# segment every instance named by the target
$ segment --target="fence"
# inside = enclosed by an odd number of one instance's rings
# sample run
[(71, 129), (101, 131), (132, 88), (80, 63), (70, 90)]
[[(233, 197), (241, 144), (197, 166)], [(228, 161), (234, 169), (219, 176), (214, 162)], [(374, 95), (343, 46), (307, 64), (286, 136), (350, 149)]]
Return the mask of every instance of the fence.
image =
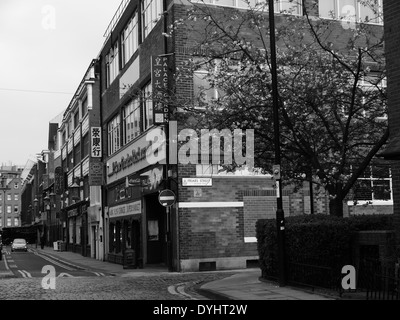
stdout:
[(320, 263), (309, 261), (311, 262), (290, 261), (287, 268), (288, 274), (288, 283), (293, 285), (297, 285), (309, 287), (314, 291), (315, 288), (324, 288), (329, 289), (340, 292), (341, 276), (340, 270), (336, 268), (330, 266), (326, 263)]
[(360, 284), (361, 288), (365, 286), (366, 292), (366, 300), (400, 300), (400, 278), (399, 265), (398, 263), (394, 264), (394, 263), (383, 265), (384, 264), (369, 261), (368, 263), (364, 262), (360, 268)]
[[(383, 263), (377, 259), (361, 260), (356, 270), (356, 289), (346, 290), (342, 289), (342, 280), (344, 276), (341, 272), (341, 268), (330, 265), (329, 261), (312, 260), (311, 259), (300, 261), (289, 261), (287, 265), (287, 281), (288, 285), (307, 287), (313, 290), (317, 288), (329, 289), (333, 293), (337, 293), (340, 297), (345, 293), (353, 295), (352, 299), (383, 300), (400, 300), (400, 268), (398, 263)], [(263, 278), (273, 280), (277, 280), (277, 268), (272, 268), (268, 271), (275, 270), (267, 275), (263, 273)]]

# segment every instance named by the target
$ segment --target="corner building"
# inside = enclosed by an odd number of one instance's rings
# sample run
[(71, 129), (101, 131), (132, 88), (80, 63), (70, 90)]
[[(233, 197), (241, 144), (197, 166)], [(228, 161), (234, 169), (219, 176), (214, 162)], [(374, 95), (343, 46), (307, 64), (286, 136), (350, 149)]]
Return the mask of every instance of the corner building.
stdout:
[[(186, 127), (185, 117), (180, 117), (184, 112), (169, 105), (160, 107), (154, 97), (159, 84), (156, 74), (157, 64), (161, 61), (161, 86), (176, 87), (176, 94), (190, 96), (202, 85), (193, 77), (187, 77), (174, 84), (172, 76), (185, 61), (196, 56), (192, 46), (194, 37), (205, 32), (203, 28), (196, 36), (183, 29), (165, 37), (169, 25), (186, 16), (186, 12), (191, 4), (185, 1), (162, 0), (123, 1), (105, 33), (106, 40), (97, 59), (100, 72), (100, 99), (103, 161), (105, 166), (104, 211), (104, 238), (105, 260), (125, 265), (127, 252), (133, 252), (133, 262), (135, 266), (145, 268), (152, 265), (161, 265), (171, 271), (194, 271), (244, 268), (257, 265), (258, 259), (255, 224), (260, 218), (275, 218), (276, 194), (273, 181), (270, 176), (242, 172), (238, 174), (220, 174), (216, 164), (177, 164), (176, 157), (177, 150), (160, 149), (156, 156), (157, 161), (149, 161), (147, 156), (152, 149), (150, 137), (168, 129), (169, 137), (173, 139), (175, 134)], [(289, 190), (282, 191), (285, 216), (310, 213), (310, 190), (305, 189), (295, 194)], [(210, 1), (211, 10), (224, 10), (233, 7), (245, 10), (237, 0), (220, 2)], [(177, 195), (171, 207), (161, 205), (159, 198), (160, 190), (171, 189)], [(327, 213), (328, 200), (323, 198), (313, 203), (315, 213)], [(285, 10), (287, 1), (276, 1), (277, 11)], [(301, 4), (292, 13), (301, 17)], [(323, 5), (320, 12), (330, 11), (330, 6)], [(313, 15), (318, 15), (318, 7), (314, 7)], [(286, 23), (283, 15), (277, 22)], [(163, 124), (165, 118), (169, 119), (169, 124)], [(342, 33), (339, 28), (335, 34)]]

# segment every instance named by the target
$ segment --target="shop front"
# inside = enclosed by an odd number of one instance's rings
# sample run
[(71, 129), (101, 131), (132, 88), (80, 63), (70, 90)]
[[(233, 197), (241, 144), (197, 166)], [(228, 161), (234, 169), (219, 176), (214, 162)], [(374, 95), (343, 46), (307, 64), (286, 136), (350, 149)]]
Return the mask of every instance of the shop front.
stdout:
[(66, 227), (67, 235), (67, 250), (72, 252), (79, 253), (84, 256), (90, 256), (90, 244), (88, 240), (89, 233), (88, 232), (88, 201), (83, 201), (74, 204), (66, 208), (67, 216), (67, 229)]
[(129, 250), (133, 255), (133, 264), (138, 267), (142, 267), (142, 238), (141, 234), (142, 222), (142, 208), (141, 199), (114, 206), (109, 208), (109, 222), (108, 226), (109, 236), (108, 235), (109, 243), (108, 261), (119, 264), (125, 264), (126, 254)]

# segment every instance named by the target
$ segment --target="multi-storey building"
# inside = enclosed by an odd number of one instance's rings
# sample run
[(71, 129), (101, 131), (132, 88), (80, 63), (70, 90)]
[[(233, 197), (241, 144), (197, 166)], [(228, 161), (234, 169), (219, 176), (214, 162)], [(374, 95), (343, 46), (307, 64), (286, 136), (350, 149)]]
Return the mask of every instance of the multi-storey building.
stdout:
[[(205, 34), (200, 24), (197, 29), (181, 28), (169, 36), (167, 27), (177, 21), (184, 20), (191, 3), (177, 0), (124, 0), (105, 32), (106, 39), (98, 57), (92, 61), (60, 122), (50, 127), (49, 142), (46, 171), (37, 195), (41, 210), (47, 213), (41, 223), (46, 226), (48, 242), (64, 240), (69, 250), (99, 259), (122, 264), (127, 264), (127, 252), (133, 259), (133, 264), (142, 268), (158, 263), (175, 271), (244, 268), (258, 262), (257, 245), (255, 235), (255, 221), (261, 218), (275, 218), (276, 194), (271, 176), (244, 171), (234, 174), (219, 171), (218, 163), (207, 161), (178, 162), (177, 134), (188, 125), (184, 111), (157, 98), (161, 88), (174, 88), (176, 95), (191, 98), (204, 84), (200, 71), (188, 77), (181, 77), (176, 83), (173, 77), (186, 61), (200, 56), (202, 52), (193, 47), (193, 39)], [(309, 8), (309, 14), (320, 17), (332, 23), (332, 37), (339, 42), (346, 43), (342, 26), (338, 20), (344, 7), (354, 9), (354, 19), (363, 22), (368, 15), (370, 24), (382, 30), (382, 20), (372, 18), (374, 13), (358, 1), (303, 1)], [(286, 215), (328, 212), (328, 198), (312, 199), (313, 191), (306, 187), (294, 194), (290, 189), (283, 190), (283, 208)], [(302, 3), (275, 0), (277, 23), (288, 23), (294, 17), (301, 19), (303, 12)], [(217, 13), (232, 8), (246, 10), (245, 1), (207, 1), (210, 10)], [(380, 200), (378, 194), (367, 194), (369, 189), (364, 188), (356, 200)], [(173, 190), (165, 200), (159, 198), (160, 192), (165, 189)], [(164, 134), (168, 139), (169, 149), (154, 137), (162, 138)], [(371, 175), (362, 178), (372, 184), (375, 178)], [(385, 193), (382, 200), (387, 204), (388, 197)], [(290, 14), (281, 14), (281, 10), (289, 10)], [(357, 211), (354, 207), (347, 211), (353, 213)]]
[(17, 227), (21, 226), (21, 177), (22, 167), (11, 165), (10, 166), (2, 165), (0, 168), (0, 192), (0, 228), (7, 227)]
[(76, 252), (86, 256), (103, 260), (103, 238), (102, 199), (103, 171), (101, 143), (101, 134), (99, 92), (100, 75), (98, 71), (98, 62), (94, 59), (90, 64), (70, 103), (59, 122), (50, 124), (49, 144), (48, 181), (43, 188), (44, 196), (49, 198), (50, 203), (48, 220), (53, 231), (50, 231), (52, 241), (62, 240), (66, 245), (66, 250)]
[[(124, 252), (128, 249), (134, 249), (139, 264), (163, 263), (173, 270), (200, 270), (216, 268), (245, 267), (258, 259), (256, 247), (254, 224), (258, 218), (275, 217), (275, 193), (270, 176), (244, 174), (237, 176), (219, 174), (217, 165), (203, 164), (184, 164), (171, 161), (175, 155), (161, 148), (157, 156), (157, 161), (150, 163), (144, 154), (151, 149), (150, 138), (167, 126), (170, 133), (177, 133), (173, 120), (183, 119), (181, 110), (156, 101), (155, 94), (160, 86), (174, 87), (177, 95), (190, 96), (203, 84), (200, 76), (181, 78), (178, 83), (173, 83), (172, 76), (186, 61), (202, 54), (192, 46), (195, 38), (203, 36), (205, 31), (200, 23), (197, 29), (181, 28), (171, 35), (167, 35), (169, 25), (186, 17), (187, 10), (192, 4), (185, 1), (146, 0), (142, 1), (124, 1), (106, 32), (106, 41), (98, 58), (101, 69), (101, 100), (104, 160), (106, 164), (105, 253), (109, 261), (123, 263)], [(381, 31), (382, 20), (375, 18), (376, 12), (357, 1), (333, 1), (303, 2), (310, 9), (308, 14), (332, 21), (332, 40), (344, 45), (348, 40), (339, 21), (344, 9), (350, 10), (355, 23), (366, 21)], [(309, 212), (309, 191), (296, 194), (284, 190), (284, 208), (286, 215)], [(292, 16), (300, 18), (303, 13), (302, 2), (275, 1), (276, 11), (280, 18), (278, 23), (289, 23)], [(247, 3), (239, 1), (206, 1), (210, 11), (218, 15), (223, 9), (234, 8), (245, 10)], [(161, 206), (158, 196), (165, 187), (176, 193), (176, 202), (170, 207)], [(326, 212), (327, 200), (323, 199), (314, 205), (322, 212)], [(358, 200), (369, 200), (371, 195), (358, 193)], [(177, 121), (178, 130), (185, 128), (186, 122)], [(163, 124), (165, 117), (169, 118), (172, 127)], [(281, 10), (288, 10), (289, 15), (280, 15)], [(254, 35), (248, 33), (249, 41), (253, 40)]]

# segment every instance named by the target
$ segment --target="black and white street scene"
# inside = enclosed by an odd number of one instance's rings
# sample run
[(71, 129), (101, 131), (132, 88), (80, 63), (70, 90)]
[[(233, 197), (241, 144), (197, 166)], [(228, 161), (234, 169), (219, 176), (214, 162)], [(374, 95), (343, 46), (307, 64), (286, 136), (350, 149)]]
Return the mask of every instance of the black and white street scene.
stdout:
[(302, 300), (400, 300), (400, 0), (72, 0), (64, 1), (0, 0), (0, 147), (0, 300), (82, 300), (143, 301), (144, 317), (192, 318), (206, 316), (257, 317), (255, 301)]

